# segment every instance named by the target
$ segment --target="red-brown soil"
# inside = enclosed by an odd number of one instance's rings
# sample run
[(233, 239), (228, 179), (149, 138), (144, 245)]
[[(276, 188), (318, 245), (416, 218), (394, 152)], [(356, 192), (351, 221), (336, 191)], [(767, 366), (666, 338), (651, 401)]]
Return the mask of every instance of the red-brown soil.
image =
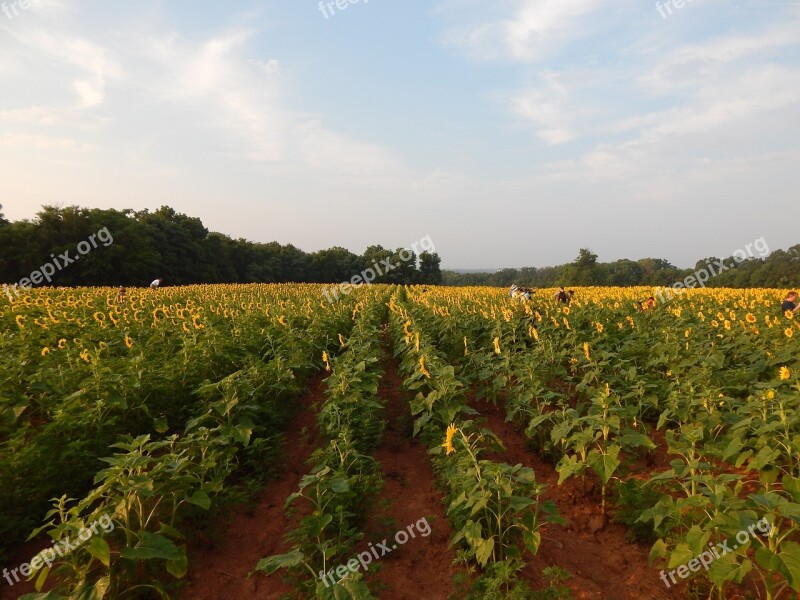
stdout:
[[(445, 600), (454, 594), (453, 579), (458, 570), (451, 565), (455, 555), (448, 545), (452, 534), (424, 445), (412, 437), (412, 421), (408, 403), (403, 396), (396, 360), (386, 359), (378, 396), (385, 402), (387, 425), (382, 444), (373, 454), (380, 464), (385, 483), (363, 528), (366, 537), (354, 548), (354, 555), (386, 539), (389, 547), (396, 545), (394, 534), (413, 525), (416, 536), (373, 563), (366, 575), (371, 591), (381, 599), (396, 600), (421, 597), (432, 600)], [(305, 461), (316, 446), (316, 407), (325, 399), (318, 380), (303, 403), (287, 434), (285, 474), (266, 489), (251, 512), (239, 511), (232, 517), (231, 524), (220, 543), (215, 548), (195, 548), (190, 557), (189, 583), (181, 595), (185, 600), (272, 599), (292, 592), (292, 588), (281, 580), (281, 573), (266, 578), (261, 572), (246, 578), (260, 558), (289, 550), (283, 538), (296, 525), (296, 519), (287, 519), (283, 510), (284, 499), (296, 490), (300, 479), (308, 470)], [(304, 429), (312, 432), (312, 442), (304, 442), (299, 434)], [(430, 526), (430, 534), (424, 537), (420, 534), (427, 530), (422, 519)]]
[(287, 430), (283, 461), (285, 469), (279, 479), (270, 483), (250, 510), (241, 508), (233, 515), (229, 526), (219, 542), (213, 548), (191, 548), (187, 584), (180, 595), (184, 600), (276, 599), (293, 590), (283, 582), (281, 572), (268, 577), (259, 572), (248, 578), (260, 558), (289, 551), (290, 546), (284, 539), (286, 534), (294, 528), (296, 518), (287, 520), (284, 510), (284, 503), (287, 497), (298, 489), (300, 479), (309, 471), (306, 462), (318, 444), (317, 408), (324, 400), (324, 373), (311, 380), (308, 394), (300, 399), (296, 415)]
[(657, 599), (684, 598), (680, 589), (667, 589), (660, 580), (658, 571), (648, 565), (649, 546), (625, 541), (627, 529), (621, 525), (605, 522), (600, 514), (600, 502), (582, 492), (580, 481), (572, 479), (558, 487), (558, 473), (529, 448), (527, 439), (514, 424), (506, 422), (503, 408), (484, 402), (476, 402), (472, 405), (487, 419), (486, 426), (502, 440), (506, 451), (490, 458), (533, 468), (538, 480), (548, 486), (541, 500), (550, 500), (556, 504), (560, 515), (568, 521), (567, 525), (545, 525), (542, 530), (542, 543), (538, 553), (522, 571), (521, 576), (529, 581), (534, 589), (543, 589), (548, 585), (541, 575), (542, 568), (553, 566), (569, 571), (573, 576), (567, 583), (577, 599)]
[[(458, 571), (452, 565), (455, 555), (449, 546), (453, 531), (445, 515), (441, 493), (436, 489), (435, 479), (425, 446), (412, 437), (413, 423), (409, 405), (403, 394), (396, 360), (385, 360), (379, 395), (385, 404), (387, 425), (382, 444), (373, 454), (381, 464), (385, 485), (378, 502), (365, 527), (366, 541), (377, 542), (387, 538), (390, 547), (394, 544), (393, 537), (397, 531), (413, 526), (417, 536), (381, 559), (375, 576), (368, 579), (372, 593), (382, 600), (401, 600), (409, 598), (421, 598), (433, 600), (446, 600), (454, 593), (453, 578)], [(415, 524), (424, 518), (432, 531), (427, 537), (421, 537)], [(421, 531), (428, 530), (422, 522)]]

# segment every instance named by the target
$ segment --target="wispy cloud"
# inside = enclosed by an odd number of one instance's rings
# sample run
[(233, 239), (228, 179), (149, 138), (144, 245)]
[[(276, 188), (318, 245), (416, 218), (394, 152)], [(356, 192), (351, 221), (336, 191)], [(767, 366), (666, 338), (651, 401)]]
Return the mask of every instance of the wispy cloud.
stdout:
[(486, 15), (485, 2), (483, 9), (470, 0), (450, 1), (442, 12), (454, 22), (445, 28), (442, 38), (446, 44), (465, 52), (470, 56), (485, 59), (505, 59), (533, 63), (555, 54), (568, 42), (581, 37), (585, 26), (584, 18), (602, 6), (600, 0), (517, 0), (502, 2), (490, 9), (490, 14)]

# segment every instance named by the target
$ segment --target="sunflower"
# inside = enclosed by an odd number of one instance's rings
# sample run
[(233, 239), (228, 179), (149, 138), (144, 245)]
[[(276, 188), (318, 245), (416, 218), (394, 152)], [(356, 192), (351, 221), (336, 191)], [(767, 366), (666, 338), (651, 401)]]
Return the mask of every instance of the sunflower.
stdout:
[(449, 455), (455, 452), (455, 449), (453, 445), (453, 440), (456, 433), (458, 431), (454, 424), (450, 424), (447, 428), (445, 441), (441, 446), (446, 449), (446, 454)]
[(495, 337), (493, 341), (495, 354), (500, 354), (501, 350), (499, 341), (499, 337)]
[(591, 361), (590, 349), (590, 345), (589, 342), (584, 342), (583, 345), (583, 351), (587, 361)]
[(785, 381), (786, 380), (790, 379), (791, 375), (790, 371), (787, 366), (782, 366), (780, 369), (779, 373), (780, 379)]
[(420, 357), (419, 361), (420, 369), (421, 373), (427, 378), (431, 378), (430, 372), (426, 369), (425, 364), (425, 359), (424, 355)]
[(331, 371), (331, 367), (329, 361), (329, 356), (328, 354), (325, 350), (322, 355), (322, 359), (324, 362), (326, 366), (326, 371)]
[(25, 328), (23, 323), (26, 319), (26, 317), (22, 315), (18, 315), (16, 318), (16, 323), (20, 329), (24, 329)]
[(67, 340), (63, 338), (58, 340), (58, 348), (60, 349), (64, 349), (66, 346)]
[(126, 347), (130, 349), (133, 345), (133, 340), (129, 337), (131, 336), (126, 335), (124, 342), (125, 342)]
[(44, 347), (41, 352), (41, 356), (43, 357), (47, 356), (51, 352), (49, 347)]
[(786, 328), (784, 331), (785, 336), (789, 338), (791, 338), (793, 335), (793, 328), (789, 327), (791, 328)]
[(89, 351), (88, 349), (83, 349), (83, 350), (80, 354), (80, 358), (84, 360), (84, 361), (88, 363), (90, 362), (90, 358)]
[(747, 313), (746, 317), (745, 318), (748, 323), (754, 323), (758, 320), (757, 319), (752, 313)]

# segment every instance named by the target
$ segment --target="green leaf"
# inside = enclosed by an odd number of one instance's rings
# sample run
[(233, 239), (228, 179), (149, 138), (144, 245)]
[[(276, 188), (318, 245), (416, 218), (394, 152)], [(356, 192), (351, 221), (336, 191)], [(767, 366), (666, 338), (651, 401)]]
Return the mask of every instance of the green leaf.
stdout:
[(574, 455), (572, 456), (565, 456), (559, 463), (556, 470), (559, 474), (558, 486), (570, 477), (583, 471), (584, 467), (583, 463), (579, 462), (578, 457)]
[(796, 592), (800, 592), (800, 544), (788, 541), (781, 544), (778, 555), (785, 568), (781, 570), (786, 577), (792, 589)]
[(538, 551), (539, 547), (541, 543), (541, 533), (537, 531), (535, 532), (525, 531), (523, 535), (523, 540), (527, 548), (531, 553), (535, 555)]
[(200, 507), (208, 511), (211, 507), (211, 499), (205, 491), (201, 490), (198, 490), (193, 493), (191, 497), (187, 499), (189, 503)]
[(657, 558), (666, 559), (669, 553), (667, 545), (663, 539), (658, 539), (653, 545), (650, 552), (649, 556), (649, 560), (651, 563)]
[(689, 547), (695, 556), (699, 556), (703, 551), (707, 550), (706, 545), (710, 537), (710, 532), (704, 532), (698, 525), (693, 525), (686, 534), (686, 541)]
[(104, 566), (109, 567), (111, 554), (110, 548), (107, 542), (101, 537), (97, 536), (93, 536), (90, 541), (86, 544), (85, 548), (91, 556), (100, 561)]
[(335, 493), (340, 494), (349, 492), (350, 488), (347, 480), (343, 478), (335, 478), (330, 481), (330, 487)]
[(601, 479), (604, 484), (607, 484), (620, 464), (618, 457), (620, 446), (612, 445), (607, 450), (606, 455), (596, 450), (592, 450), (587, 458), (587, 463), (597, 474)]
[(255, 570), (266, 572), (266, 575), (270, 575), (283, 568), (292, 568), (300, 565), (306, 560), (304, 555), (297, 547), (288, 553), (280, 555), (276, 555), (262, 559), (256, 564)]
[(177, 579), (182, 579), (188, 570), (188, 558), (186, 554), (186, 546), (181, 547), (182, 554), (181, 558), (168, 561), (166, 565), (167, 571)]
[(738, 562), (738, 555), (734, 554), (727, 554), (714, 561), (711, 565), (708, 571), (708, 576), (710, 580), (718, 586), (722, 587), (726, 583), (732, 581), (738, 583), (752, 570), (752, 561), (745, 559), (740, 565)]
[(488, 563), (493, 551), (495, 542), (493, 537), (488, 539), (483, 540), (476, 546), (475, 551), (476, 559), (481, 567), (485, 567)]
[(696, 556), (687, 543), (679, 543), (671, 553), (668, 565), (668, 569), (672, 569), (685, 564)]
[(132, 548), (128, 547), (120, 549), (120, 556), (124, 559), (137, 561), (154, 559), (177, 560), (181, 558), (182, 554), (176, 545), (169, 539), (161, 535), (143, 531), (139, 533), (140, 543)]
[(779, 572), (783, 563), (776, 553), (765, 547), (758, 547), (755, 552), (755, 557), (758, 564), (765, 570), (769, 572)]

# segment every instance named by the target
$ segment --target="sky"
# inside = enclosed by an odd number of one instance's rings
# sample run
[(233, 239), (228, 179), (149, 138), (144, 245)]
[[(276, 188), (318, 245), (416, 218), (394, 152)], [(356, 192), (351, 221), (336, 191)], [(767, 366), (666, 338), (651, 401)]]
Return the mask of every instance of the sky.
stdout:
[(446, 268), (489, 268), (556, 265), (573, 260), (584, 246), (606, 261), (657, 256), (684, 268), (707, 256), (726, 256), (762, 237), (772, 250), (800, 244), (800, 3), (795, 0), (482, 0), (293, 0), (169, 0), (0, 0), (0, 203), (7, 219), (33, 218), (42, 205), (153, 209), (166, 205), (200, 219), (211, 230), (256, 241), (290, 243), (308, 252), (339, 245), (359, 254), (370, 244), (405, 248), (429, 235)]

